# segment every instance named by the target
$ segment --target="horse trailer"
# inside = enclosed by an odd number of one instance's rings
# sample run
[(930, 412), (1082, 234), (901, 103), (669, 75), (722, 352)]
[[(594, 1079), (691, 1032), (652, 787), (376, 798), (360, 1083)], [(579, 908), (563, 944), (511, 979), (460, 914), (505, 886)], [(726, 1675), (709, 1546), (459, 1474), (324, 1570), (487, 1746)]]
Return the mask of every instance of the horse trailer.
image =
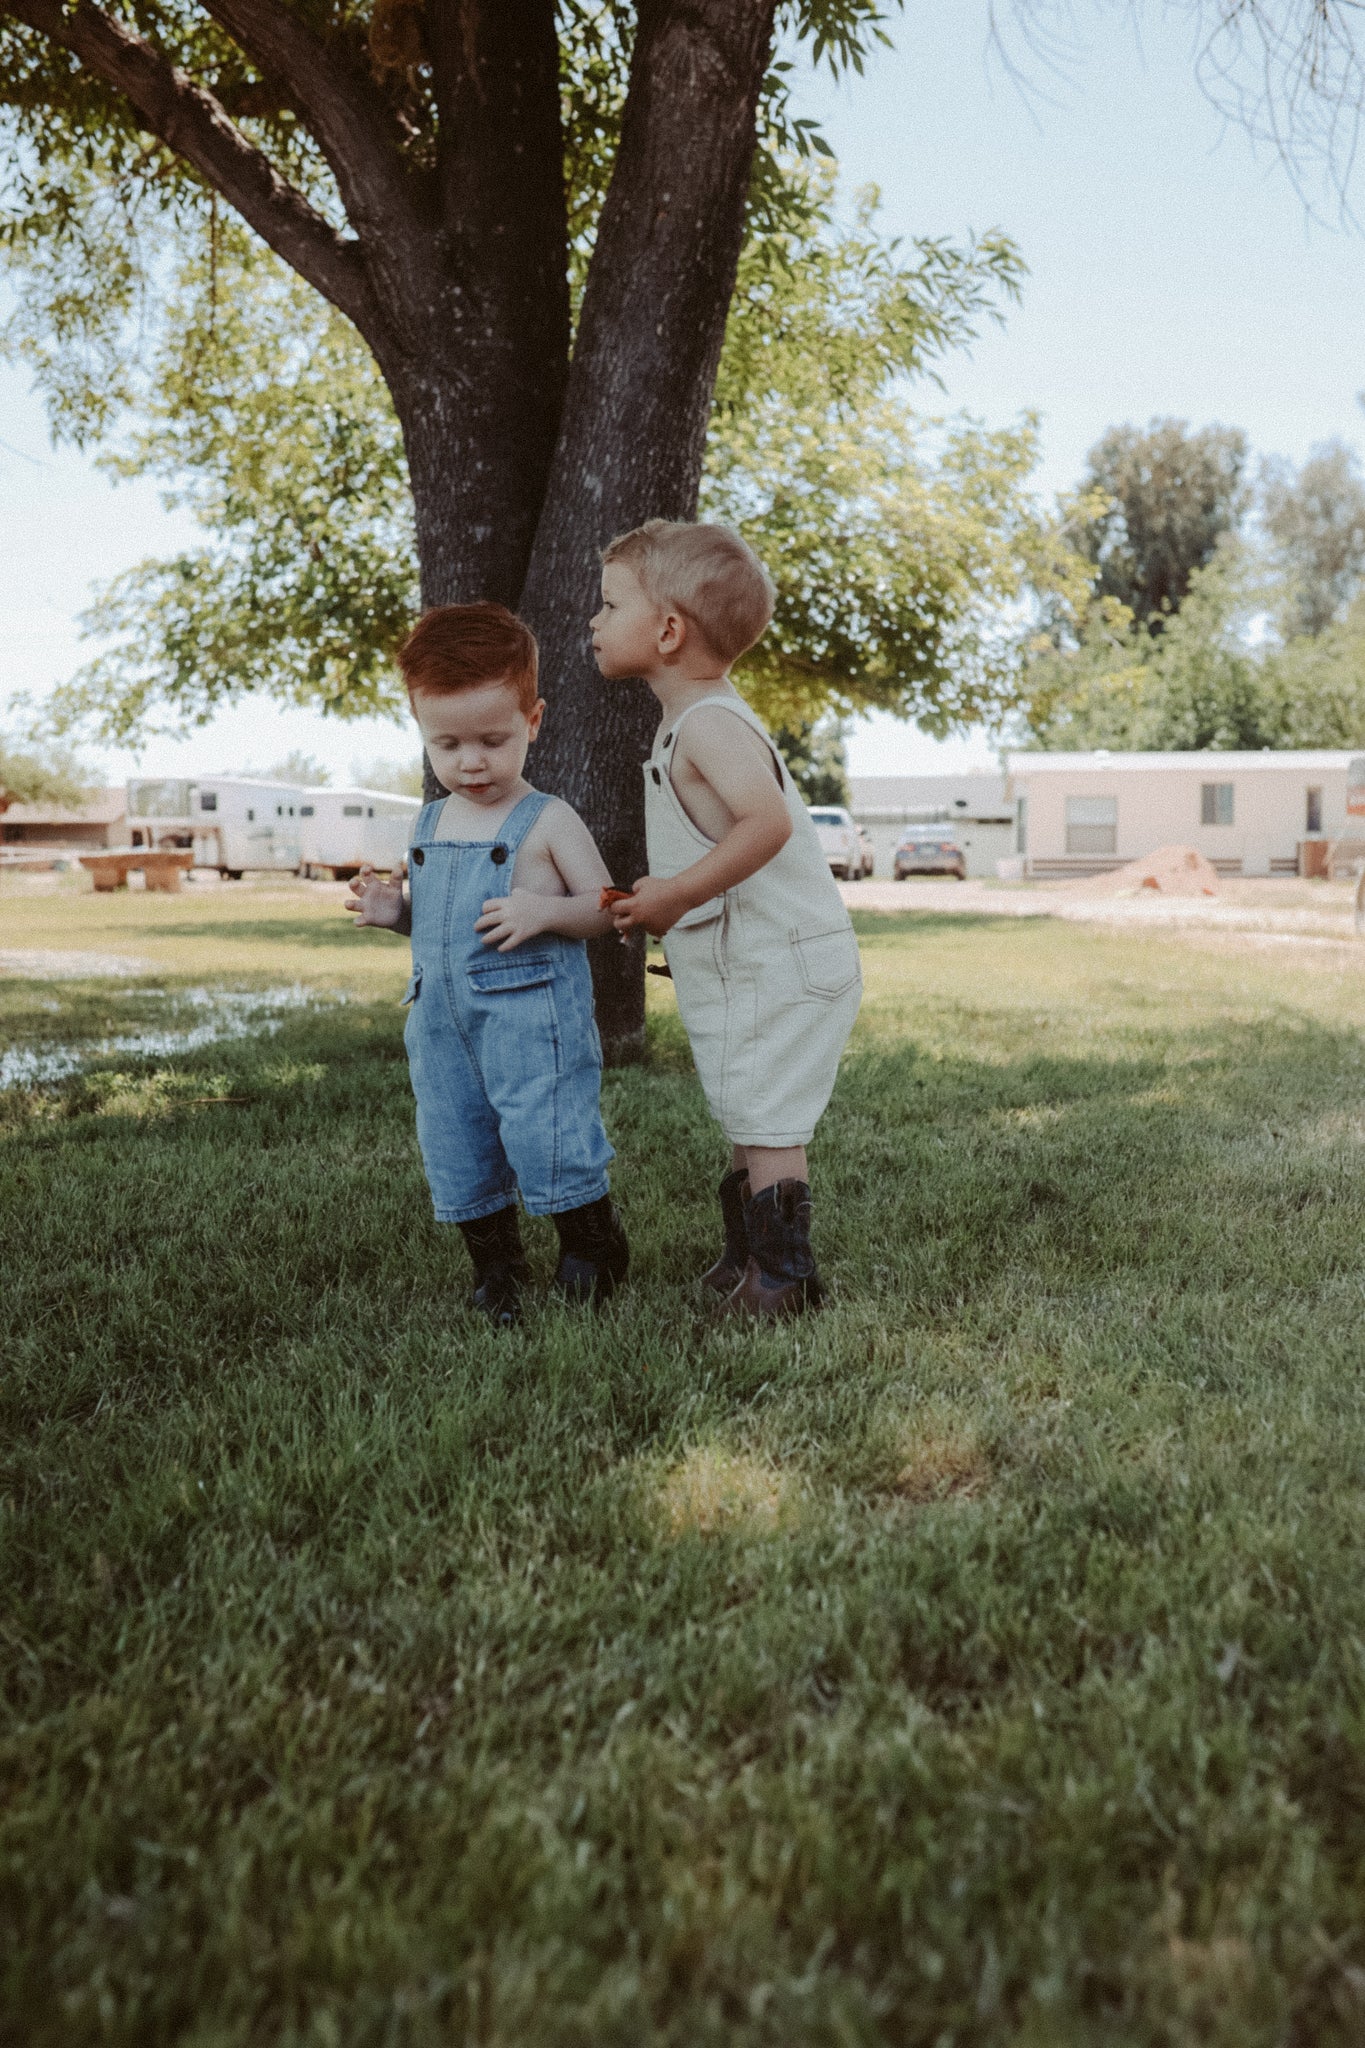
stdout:
[(245, 777), (213, 776), (194, 778), (136, 778), (127, 784), (127, 814), (131, 846), (190, 849), (197, 867), (213, 869), (234, 880), (248, 870), (299, 872), (303, 864), (300, 838), (304, 792), (296, 785)]
[(413, 826), (422, 804), (418, 798), (360, 788), (339, 789), (322, 786), (302, 790), (302, 862), (305, 874), (349, 880), (366, 861), (381, 869), (393, 869), (405, 858)]

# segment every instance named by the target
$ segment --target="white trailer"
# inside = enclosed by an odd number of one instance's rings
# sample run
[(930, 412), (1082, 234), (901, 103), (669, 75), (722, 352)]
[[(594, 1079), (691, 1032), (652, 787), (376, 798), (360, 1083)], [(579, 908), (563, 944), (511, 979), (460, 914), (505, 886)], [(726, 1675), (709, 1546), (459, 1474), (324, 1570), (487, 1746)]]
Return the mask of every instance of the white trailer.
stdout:
[(366, 861), (381, 869), (392, 869), (405, 858), (415, 820), (422, 806), (418, 798), (362, 788), (309, 787), (302, 792), (302, 860), (304, 873), (348, 880)]
[(130, 845), (154, 848), (189, 848), (196, 867), (214, 868), (232, 880), (249, 870), (298, 872), (302, 865), (301, 840), (303, 789), (287, 783), (232, 776), (202, 776), (194, 779), (136, 778), (127, 785), (127, 811)]

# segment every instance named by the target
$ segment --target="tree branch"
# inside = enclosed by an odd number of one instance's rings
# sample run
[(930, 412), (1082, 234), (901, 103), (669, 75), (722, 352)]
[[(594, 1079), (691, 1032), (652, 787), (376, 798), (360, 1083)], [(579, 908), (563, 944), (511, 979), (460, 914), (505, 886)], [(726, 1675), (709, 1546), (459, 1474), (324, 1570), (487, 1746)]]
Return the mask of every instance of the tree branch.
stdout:
[(0, 10), (71, 52), (87, 69), (127, 100), (147, 129), (203, 175), (277, 254), (352, 321), (371, 342), (384, 326), (357, 243), (340, 235), (233, 124), (218, 101), (155, 48), (86, 0), (70, 7), (61, 0), (0, 0)]
[(413, 177), (404, 164), (399, 146), (399, 131), (374, 83), (339, 63), (333, 52), (278, 0), (203, 0), (206, 11), (224, 28), (263, 72), (282, 80), (334, 174), (347, 216), (363, 241), (374, 240), (376, 256), (408, 245), (418, 221), (413, 204)]

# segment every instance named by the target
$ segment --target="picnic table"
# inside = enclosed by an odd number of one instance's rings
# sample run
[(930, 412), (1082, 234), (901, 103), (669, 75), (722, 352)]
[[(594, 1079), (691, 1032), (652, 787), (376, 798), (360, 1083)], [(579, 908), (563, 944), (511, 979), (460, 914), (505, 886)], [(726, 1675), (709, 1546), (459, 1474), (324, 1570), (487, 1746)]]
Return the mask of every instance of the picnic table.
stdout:
[(127, 886), (128, 872), (135, 870), (143, 871), (146, 889), (174, 893), (180, 890), (182, 874), (193, 866), (193, 853), (188, 849), (156, 849), (131, 847), (80, 855), (81, 865), (91, 873), (96, 892), (110, 892)]

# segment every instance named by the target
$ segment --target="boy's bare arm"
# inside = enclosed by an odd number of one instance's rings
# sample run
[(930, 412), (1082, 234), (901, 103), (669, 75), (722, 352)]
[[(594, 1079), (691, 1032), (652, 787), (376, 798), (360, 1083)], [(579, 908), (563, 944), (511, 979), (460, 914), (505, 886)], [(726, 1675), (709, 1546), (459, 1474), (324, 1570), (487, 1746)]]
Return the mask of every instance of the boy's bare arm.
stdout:
[(637, 882), (630, 898), (613, 906), (612, 916), (619, 932), (641, 927), (660, 936), (689, 910), (749, 878), (774, 858), (791, 836), (792, 824), (767, 744), (731, 713), (705, 707), (690, 717), (673, 756), (674, 781), (681, 788), (694, 777), (719, 804), (730, 821), (712, 850), (673, 878), (646, 877)]
[(600, 908), (601, 891), (612, 879), (587, 827), (569, 805), (557, 802), (547, 810), (540, 850), (547, 853), (567, 893), (552, 896), (516, 887), (506, 897), (489, 899), (475, 925), (484, 944), (500, 951), (512, 950), (527, 939), (549, 931), (571, 938), (595, 938), (612, 931), (612, 917)]

